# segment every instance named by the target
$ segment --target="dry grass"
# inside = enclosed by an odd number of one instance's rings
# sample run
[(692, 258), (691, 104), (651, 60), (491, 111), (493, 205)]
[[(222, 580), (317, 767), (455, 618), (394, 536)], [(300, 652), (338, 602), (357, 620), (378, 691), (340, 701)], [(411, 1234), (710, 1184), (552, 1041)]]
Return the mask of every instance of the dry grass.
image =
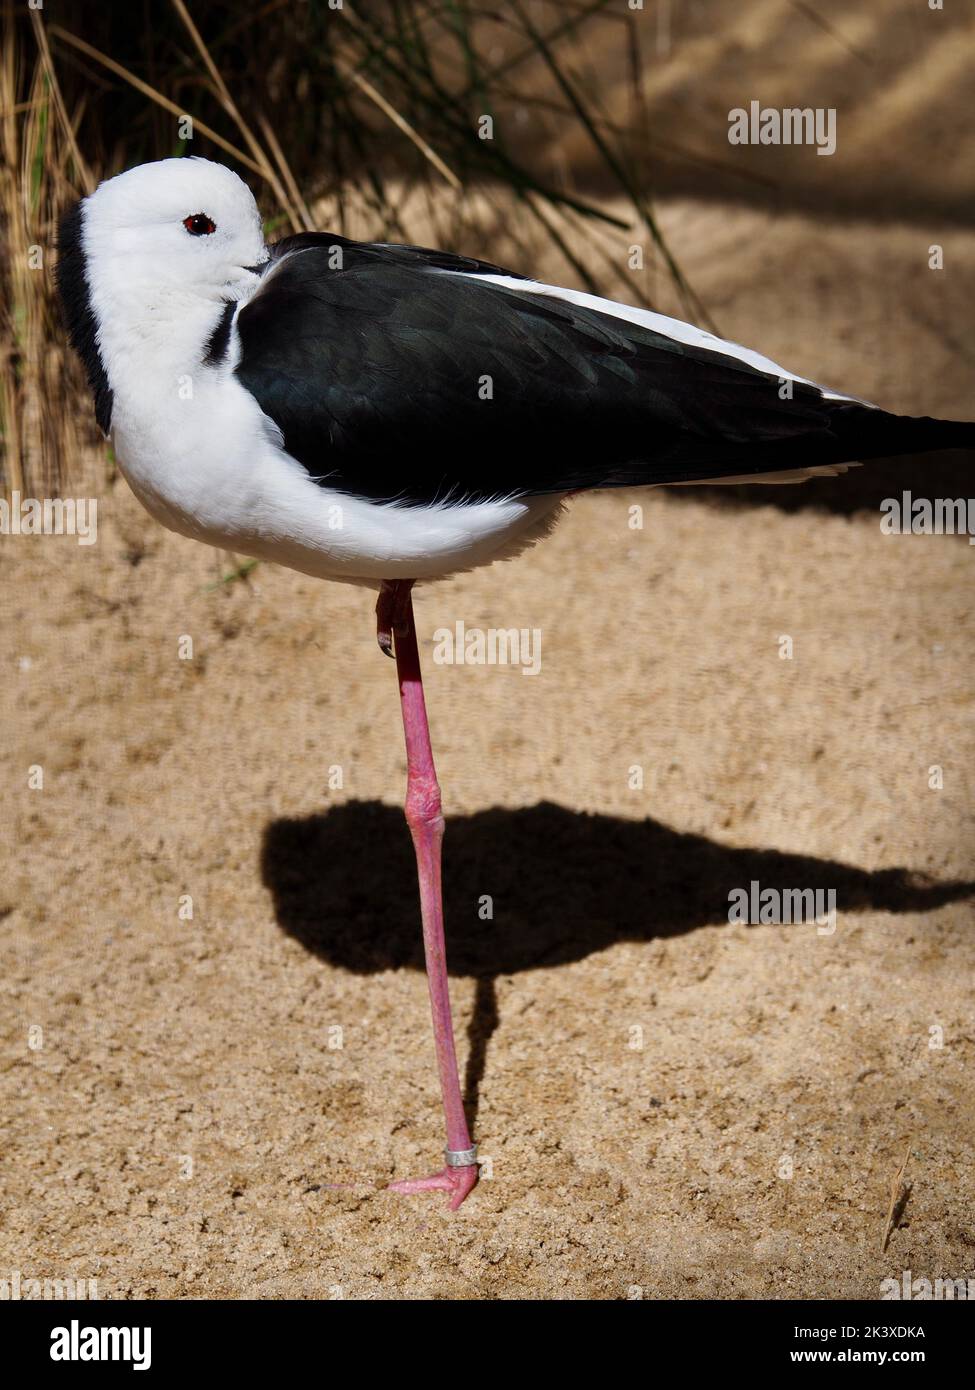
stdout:
[(898, 1210), (902, 1211), (910, 1189), (905, 1189), (903, 1180), (910, 1159), (913, 1135), (907, 1139), (903, 1161), (889, 1184), (889, 1201), (886, 1213), (881, 1244), (881, 1254), (886, 1253), (892, 1231), (896, 1223)]
[(63, 482), (61, 461), (75, 457), (90, 437), (73, 409), (80, 386), (80, 374), (68, 355), (51, 289), (51, 262), (57, 224), (64, 207), (75, 195), (76, 179), (88, 173), (78, 155), (45, 47), (27, 50), (23, 27), (15, 23), (11, 5), (6, 3), (2, 18), (2, 58), (0, 62), (0, 105), (2, 109), (2, 165), (0, 169), (0, 215), (3, 221), (2, 314), (0, 321), (0, 435), (3, 445), (2, 476), (9, 489), (55, 495)]

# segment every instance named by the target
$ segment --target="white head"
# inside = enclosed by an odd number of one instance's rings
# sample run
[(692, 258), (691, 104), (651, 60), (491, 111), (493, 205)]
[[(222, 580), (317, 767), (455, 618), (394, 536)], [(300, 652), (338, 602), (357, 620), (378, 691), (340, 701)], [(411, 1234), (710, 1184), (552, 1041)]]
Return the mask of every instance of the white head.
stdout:
[(101, 272), (133, 282), (141, 279), (193, 290), (213, 298), (222, 298), (240, 279), (243, 272), (266, 258), (259, 211), (248, 187), (235, 173), (223, 166), (201, 158), (174, 158), (139, 166), (102, 183), (83, 203), (84, 244), (93, 281)]
[(216, 321), (226, 302), (240, 299), (256, 286), (255, 270), (267, 257), (257, 205), (247, 185), (231, 169), (201, 158), (175, 158), (138, 166), (102, 183), (65, 218), (61, 228), (58, 284), (73, 345), (85, 362), (103, 429), (111, 410), (110, 379), (114, 376), (112, 362), (132, 350), (139, 341), (153, 339), (157, 351), (178, 326), (179, 336), (205, 335), (207, 323)]

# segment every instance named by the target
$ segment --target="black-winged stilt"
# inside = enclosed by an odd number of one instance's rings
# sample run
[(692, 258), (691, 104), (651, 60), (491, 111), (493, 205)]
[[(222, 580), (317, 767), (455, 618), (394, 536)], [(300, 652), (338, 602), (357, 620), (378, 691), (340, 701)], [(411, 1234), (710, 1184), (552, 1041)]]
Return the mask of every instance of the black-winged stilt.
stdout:
[(254, 197), (235, 173), (204, 159), (173, 159), (140, 166), (103, 183), (63, 220), (57, 278), (72, 343), (84, 361), (98, 419), (134, 492), (159, 521), (182, 534), (308, 573), (376, 589), (378, 641), (397, 663), (408, 764), (406, 815), (416, 851), (425, 950), (447, 1137), (445, 1168), (431, 1177), (391, 1184), (400, 1193), (443, 1188), (455, 1210), (475, 1185), (478, 1169), (461, 1099), (448, 996), (440, 878), (443, 820), (424, 704), (412, 603), (412, 585), (516, 555), (552, 529), (568, 493), (597, 488), (739, 480), (797, 481), (865, 458), (975, 445), (975, 425), (895, 416), (789, 373), (762, 355), (662, 315), (533, 281), (484, 262), (413, 246), (356, 243), (333, 234), (302, 234), (266, 248)]

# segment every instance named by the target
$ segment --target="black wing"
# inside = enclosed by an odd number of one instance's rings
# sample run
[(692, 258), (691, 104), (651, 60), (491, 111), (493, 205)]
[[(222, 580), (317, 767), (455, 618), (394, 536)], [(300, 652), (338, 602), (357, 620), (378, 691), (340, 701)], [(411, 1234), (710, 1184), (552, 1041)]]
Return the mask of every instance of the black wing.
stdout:
[(237, 317), (241, 348), (238, 377), (282, 431), (286, 449), (322, 484), (360, 496), (416, 503), (683, 481), (798, 468), (940, 445), (905, 441), (904, 421), (856, 403), (827, 400), (816, 387), (793, 382), (791, 398), (783, 399), (780, 380), (718, 351), (685, 345), (649, 328), (558, 298), (484, 281), (484, 273), (509, 273), (486, 263), (414, 247), (360, 244), (324, 233), (289, 238), (275, 248), (263, 285)]

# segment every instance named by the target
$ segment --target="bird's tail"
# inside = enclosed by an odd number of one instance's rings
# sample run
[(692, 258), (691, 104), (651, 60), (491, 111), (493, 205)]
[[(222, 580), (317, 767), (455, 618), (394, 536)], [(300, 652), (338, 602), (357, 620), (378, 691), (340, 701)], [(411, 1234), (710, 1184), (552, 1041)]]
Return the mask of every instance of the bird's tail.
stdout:
[(953, 449), (975, 449), (975, 423), (945, 420), (928, 417), (901, 416), (866, 407), (839, 407), (830, 423), (847, 461)]
[(827, 401), (816, 419), (803, 418), (801, 427), (782, 437), (757, 440), (708, 439), (678, 433), (655, 449), (651, 464), (614, 470), (611, 478), (599, 482), (596, 486), (665, 485), (717, 482), (750, 482), (799, 481), (807, 477), (844, 471), (844, 466), (875, 459), (953, 449), (975, 449), (975, 423), (893, 415), (869, 405), (846, 401)]

